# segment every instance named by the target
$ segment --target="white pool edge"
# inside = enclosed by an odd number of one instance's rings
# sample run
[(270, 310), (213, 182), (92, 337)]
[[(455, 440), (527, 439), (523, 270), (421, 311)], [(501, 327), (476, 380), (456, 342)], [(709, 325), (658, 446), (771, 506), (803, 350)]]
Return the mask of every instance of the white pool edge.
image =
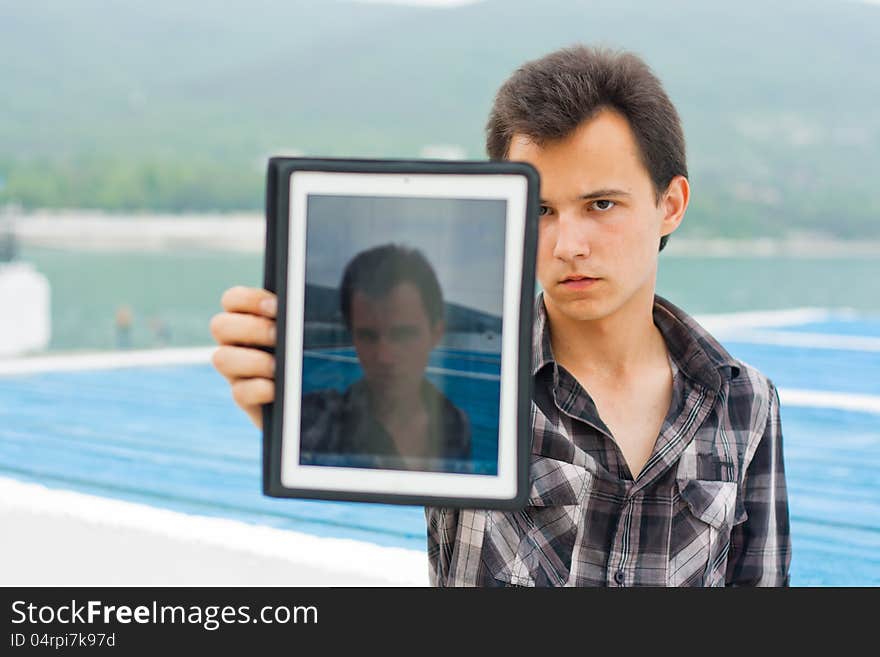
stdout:
[[(348, 577), (351, 585), (360, 585), (364, 582), (379, 583), (391, 586), (428, 586), (428, 564), (425, 552), (377, 545), (369, 542), (323, 537), (228, 519), (193, 515), (120, 500), (107, 498), (0, 477), (0, 513), (16, 512), (49, 524), (55, 516), (79, 522), (86, 536), (97, 527), (109, 528), (116, 532), (136, 531), (140, 537), (146, 531), (151, 544), (167, 541), (173, 544), (181, 542), (198, 548), (206, 559), (226, 561), (238, 554), (279, 561), (298, 569), (315, 569)], [(64, 537), (59, 537), (59, 558), (64, 549)], [(149, 544), (140, 547), (143, 557), (149, 554)], [(22, 564), (23, 568), (39, 568), (38, 564)], [(100, 563), (91, 566), (100, 568)]]

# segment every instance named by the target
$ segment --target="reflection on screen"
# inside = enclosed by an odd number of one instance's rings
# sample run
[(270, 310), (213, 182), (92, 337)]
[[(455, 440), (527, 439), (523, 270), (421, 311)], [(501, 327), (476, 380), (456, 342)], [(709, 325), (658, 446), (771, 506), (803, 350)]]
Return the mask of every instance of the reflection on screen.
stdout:
[(505, 215), (505, 201), (309, 195), (307, 217), (306, 278), (301, 424), (300, 464), (346, 467), (497, 475)]

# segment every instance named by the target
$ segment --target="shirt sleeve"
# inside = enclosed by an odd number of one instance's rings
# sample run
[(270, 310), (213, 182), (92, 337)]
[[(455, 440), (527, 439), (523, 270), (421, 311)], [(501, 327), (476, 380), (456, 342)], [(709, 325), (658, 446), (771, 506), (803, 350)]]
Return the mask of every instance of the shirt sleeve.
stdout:
[(427, 550), (429, 565), (429, 579), (431, 586), (444, 587), (448, 586), (450, 565), (456, 534), (457, 510), (432, 507), (425, 507), (427, 526)]
[(733, 528), (726, 577), (727, 586), (789, 586), (791, 549), (788, 501), (783, 459), (782, 435), (778, 393), (771, 381), (769, 385), (769, 410), (764, 431), (753, 457), (747, 468), (743, 484), (742, 499), (747, 516), (746, 520)]

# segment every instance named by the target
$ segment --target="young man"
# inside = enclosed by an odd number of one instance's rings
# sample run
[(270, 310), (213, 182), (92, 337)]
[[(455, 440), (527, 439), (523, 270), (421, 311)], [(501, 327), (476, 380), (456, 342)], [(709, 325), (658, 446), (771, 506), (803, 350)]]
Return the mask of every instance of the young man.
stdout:
[(313, 391), (303, 396), (301, 428), (303, 463), (393, 469), (415, 469), (425, 471), (463, 470), (470, 456), (470, 424), (466, 415), (424, 377), (431, 351), (441, 342), (444, 332), (444, 306), (442, 292), (434, 270), (421, 252), (388, 243), (358, 253), (346, 266), (340, 285), (340, 312), (352, 339), (363, 376), (343, 391), (327, 389)]
[[(682, 220), (690, 195), (680, 119), (658, 80), (637, 56), (578, 47), (559, 51), (523, 66), (499, 89), (486, 130), (489, 157), (530, 162), (540, 172), (542, 201), (537, 270), (543, 293), (536, 301), (532, 458), (530, 504), (520, 513), (428, 508), (428, 553), (433, 584), (444, 586), (659, 586), (788, 585), (791, 548), (778, 396), (773, 384), (755, 369), (735, 359), (690, 316), (655, 294), (658, 253)], [(214, 335), (222, 345), (273, 344), (273, 297), (264, 291), (233, 288), (223, 297), (225, 312), (213, 320)], [(259, 423), (259, 406), (273, 398), (271, 357), (237, 346), (221, 346), (214, 363), (230, 381), (236, 401)]]

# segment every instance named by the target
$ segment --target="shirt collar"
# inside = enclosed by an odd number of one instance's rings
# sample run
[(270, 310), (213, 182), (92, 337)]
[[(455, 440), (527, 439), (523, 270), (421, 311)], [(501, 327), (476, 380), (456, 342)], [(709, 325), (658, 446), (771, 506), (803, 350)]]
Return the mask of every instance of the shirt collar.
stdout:
[(544, 367), (550, 363), (555, 362), (550, 337), (549, 325), (546, 309), (543, 300), (543, 291), (536, 296), (534, 304), (533, 327), (532, 375), (535, 375)]
[[(685, 375), (716, 391), (720, 389), (722, 383), (738, 376), (740, 371), (739, 364), (715, 338), (692, 317), (664, 298), (655, 294), (653, 310), (653, 320), (663, 336), (672, 357)], [(555, 361), (552, 350), (547, 312), (543, 300), (543, 292), (535, 298), (533, 334), (532, 374), (537, 374), (543, 367)]]

